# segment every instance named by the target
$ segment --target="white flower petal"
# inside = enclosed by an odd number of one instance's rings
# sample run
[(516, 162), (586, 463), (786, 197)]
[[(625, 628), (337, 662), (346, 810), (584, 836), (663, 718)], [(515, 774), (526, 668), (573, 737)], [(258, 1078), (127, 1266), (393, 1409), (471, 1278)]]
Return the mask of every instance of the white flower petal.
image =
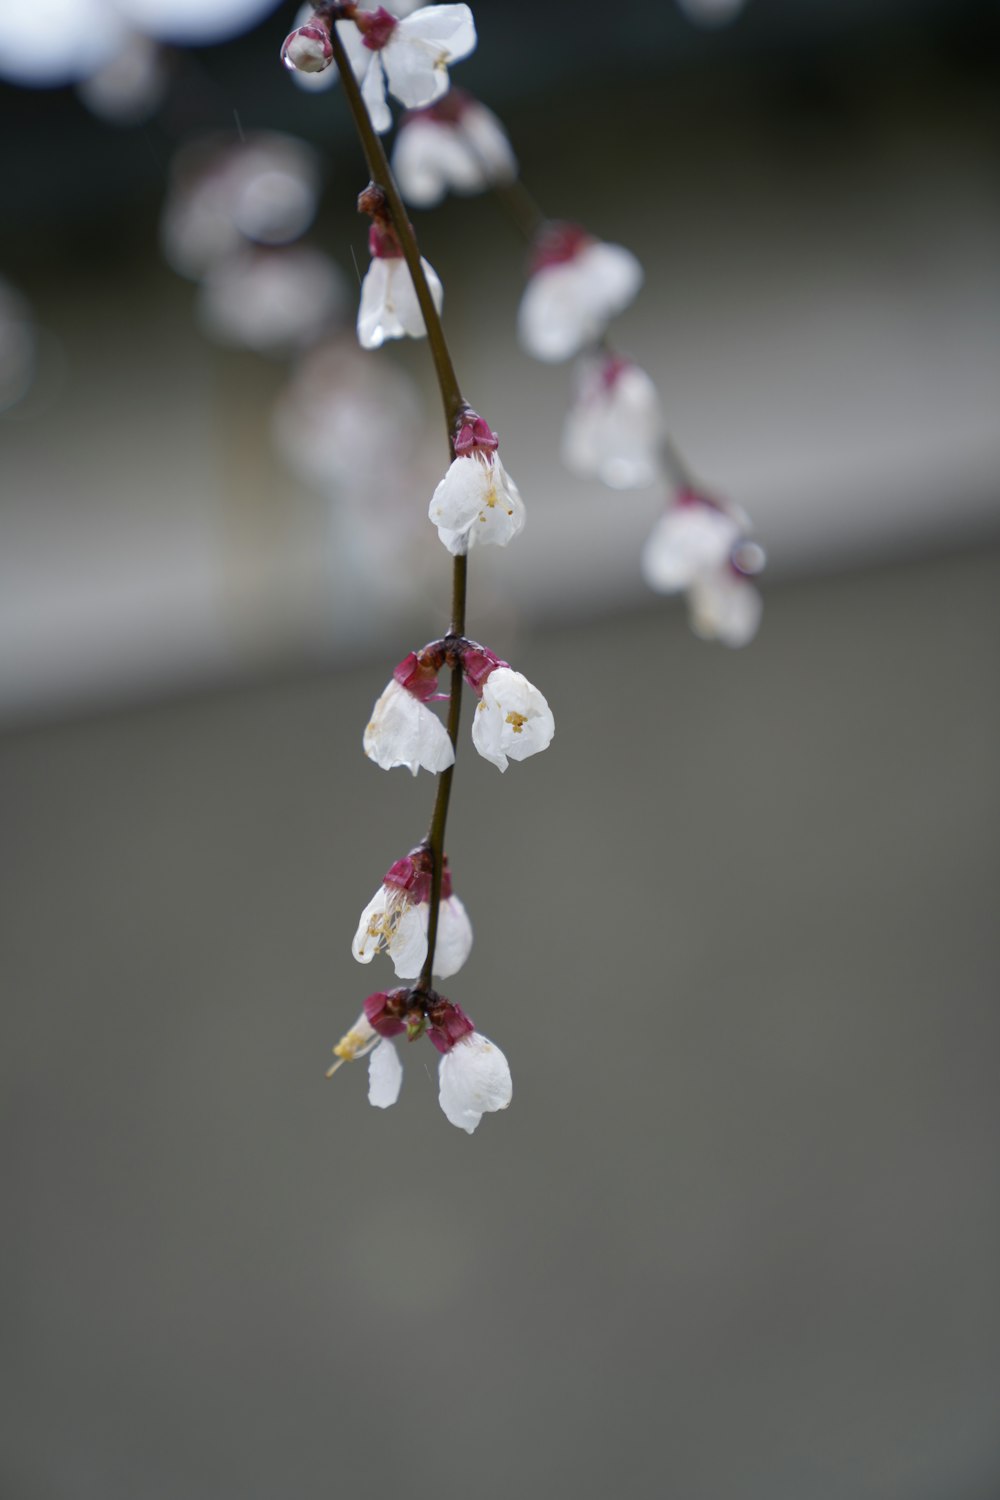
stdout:
[(421, 766), (431, 772), (440, 772), (454, 763), (454, 751), (443, 724), (433, 712), (393, 679), (376, 702), (363, 741), (365, 754), (385, 770), (404, 765), (415, 775)]
[(581, 249), (572, 259), (540, 269), (530, 278), (519, 308), (519, 334), (525, 349), (536, 358), (553, 362), (568, 358), (601, 336), (611, 318), (631, 302), (643, 279), (642, 267), (634, 255), (623, 247), (596, 242)]
[(741, 577), (727, 567), (711, 574), (703, 574), (692, 582), (688, 597), (693, 631), (704, 639), (715, 639), (732, 648), (742, 647), (753, 639), (759, 626), (763, 605), (759, 592), (749, 580)]
[(439, 1069), (439, 1103), (449, 1121), (470, 1134), (476, 1129), (484, 1113), (508, 1108), (512, 1097), (512, 1080), (507, 1060), (499, 1048), (477, 1031), (461, 1040), (441, 1058)]
[(578, 378), (576, 399), (567, 416), (563, 436), (563, 459), (567, 467), (581, 476), (597, 478), (614, 489), (639, 488), (653, 483), (662, 476), (661, 450), (665, 435), (661, 404), (655, 384), (644, 370), (631, 364), (608, 375), (605, 360), (586, 361)]
[(352, 953), (357, 961), (367, 964), (372, 960), (382, 945), (382, 932), (386, 906), (386, 889), (383, 884), (362, 912), (352, 946)]
[(741, 528), (733, 517), (713, 506), (696, 503), (674, 506), (659, 519), (645, 546), (642, 556), (643, 577), (652, 589), (665, 594), (689, 587), (699, 574), (723, 568), (728, 562), (733, 548), (741, 534)]
[(370, 117), (373, 128), (381, 135), (392, 127), (392, 117), (386, 98), (386, 77), (381, 54), (368, 54), (372, 57), (361, 85), (362, 97)]
[(468, 56), (476, 47), (477, 37), (472, 12), (467, 4), (443, 4), (419, 9), (402, 20), (394, 36), (404, 36), (409, 44), (417, 41), (433, 49), (443, 64), (447, 65)]
[(459, 121), (458, 131), (465, 139), (472, 153), (487, 176), (488, 183), (509, 181), (517, 175), (518, 166), (516, 158), (501, 121), (491, 110), (477, 101), (470, 101), (462, 111)]
[(472, 738), (477, 751), (503, 771), (507, 770), (508, 758), (520, 761), (545, 749), (554, 735), (554, 718), (544, 696), (520, 673), (508, 668), (496, 668), (485, 681), (481, 700), (473, 717)]
[(391, 941), (388, 945), (388, 951), (394, 966), (396, 977), (403, 979), (416, 979), (421, 973), (427, 955), (427, 932), (429, 908), (427, 903), (408, 904), (397, 922)]
[[(373, 257), (362, 285), (357, 325), (358, 339), (363, 348), (378, 348), (387, 339), (425, 336), (426, 329), (409, 270), (401, 257)], [(436, 274), (427, 261), (421, 261), (435, 307), (440, 311), (443, 300), (443, 290)]]
[(400, 129), (395, 142), (392, 165), (402, 195), (409, 203), (422, 207), (432, 206), (442, 200), (449, 189), (462, 193), (474, 193), (487, 185), (486, 175), (465, 143), (459, 130), (449, 125), (417, 117)]
[(429, 517), (438, 528), (441, 540), (451, 553), (464, 552), (477, 543), (505, 546), (522, 531), (525, 521), (525, 507), (516, 486), (494, 453), (488, 459), (475, 454), (456, 458), (435, 491), (429, 506)]
[[(365, 47), (361, 33), (353, 20), (342, 20), (335, 23), (338, 36), (342, 42), (353, 70), (358, 81), (362, 82), (375, 55), (369, 48)], [(304, 7), (299, 16), (303, 15), (308, 10), (311, 15), (312, 7)], [(297, 24), (306, 24), (301, 21), (297, 19)]]
[(434, 960), (434, 974), (441, 979), (447, 979), (459, 971), (468, 959), (473, 943), (472, 926), (464, 905), (458, 897), (454, 894), (442, 901), (440, 908)]
[(396, 1103), (401, 1089), (403, 1070), (397, 1051), (391, 1041), (383, 1039), (370, 1054), (368, 1102), (378, 1108), (387, 1108)]
[(449, 81), (446, 67), (440, 62), (438, 53), (434, 49), (419, 42), (411, 42), (396, 32), (381, 54), (387, 76), (389, 92), (410, 109), (425, 107), (444, 95), (448, 91)]

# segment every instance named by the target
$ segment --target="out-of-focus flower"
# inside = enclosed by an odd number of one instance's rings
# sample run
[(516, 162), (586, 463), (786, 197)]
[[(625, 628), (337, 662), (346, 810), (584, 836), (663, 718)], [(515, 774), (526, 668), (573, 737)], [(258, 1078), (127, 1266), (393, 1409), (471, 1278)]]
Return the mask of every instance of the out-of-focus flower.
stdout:
[(490, 543), (504, 546), (524, 528), (525, 508), (516, 486), (499, 460), (497, 436), (482, 418), (471, 411), (452, 444), (456, 457), (434, 492), (429, 507), (429, 517), (437, 528), (441, 541), (452, 555), (463, 555), (474, 545)]
[(152, 116), (159, 107), (166, 94), (168, 74), (161, 48), (148, 37), (136, 32), (125, 35), (118, 51), (97, 70), (77, 84), (78, 96), (91, 113), (113, 124), (129, 126), (141, 123)]
[(392, 160), (393, 170), (403, 197), (415, 206), (428, 207), (440, 202), (448, 191), (466, 195), (483, 191), (494, 184), (509, 181), (517, 175), (517, 162), (501, 122), (490, 110), (462, 90), (452, 88), (444, 98), (427, 108), (404, 116), (397, 133)]
[[(373, 224), (368, 235), (372, 259), (362, 284), (357, 323), (358, 342), (366, 349), (378, 349), (386, 340), (408, 336), (418, 338), (426, 336), (426, 327), (410, 272), (403, 258), (398, 240), (387, 225)], [(440, 312), (443, 302), (443, 290), (440, 280), (425, 258), (420, 259), (435, 308)]]
[(168, 262), (177, 273), (197, 281), (214, 265), (243, 247), (246, 241), (271, 246), (288, 244), (305, 232), (314, 217), (319, 189), (319, 167), (313, 148), (291, 136), (264, 132), (247, 135), (243, 142), (215, 136), (196, 141), (175, 154), (171, 167), (171, 184), (161, 222), (161, 241)]
[(353, 336), (328, 342), (305, 356), (276, 405), (273, 422), (276, 442), (287, 465), (305, 482), (323, 487), (335, 485), (364, 493), (374, 484), (388, 489), (410, 461), (422, 411), (411, 379), (389, 359), (373, 361), (358, 348)]
[(744, 538), (749, 523), (741, 511), (727, 507), (693, 489), (683, 489), (661, 517), (648, 540), (642, 556), (643, 573), (649, 586), (660, 593), (687, 592), (692, 627), (698, 635), (735, 647), (746, 644), (756, 632), (762, 611), (760, 596), (747, 576), (760, 570), (764, 562), (763, 550)]
[(419, 109), (434, 102), (447, 92), (449, 85), (448, 66), (470, 54), (476, 46), (476, 31), (471, 11), (466, 4), (430, 5), (398, 19), (382, 6), (373, 11), (359, 10), (353, 20), (336, 22), (375, 130), (381, 133), (389, 129), (393, 121), (386, 100), (386, 89), (410, 109)]
[(369, 1102), (383, 1109), (397, 1102), (403, 1071), (391, 1039), (405, 1033), (411, 1041), (425, 1033), (441, 1055), (439, 1066), (439, 1103), (449, 1122), (471, 1134), (477, 1127), (484, 1113), (507, 1109), (512, 1097), (512, 1082), (508, 1062), (498, 1047), (476, 1030), (461, 1008), (433, 992), (400, 989), (372, 994), (365, 1000), (363, 1013), (333, 1051), (338, 1060), (327, 1072), (330, 1077), (343, 1062), (369, 1055)]
[(521, 761), (547, 748), (554, 734), (554, 719), (546, 699), (524, 676), (503, 663), (493, 668), (482, 683), (482, 696), (473, 717), (472, 738), (477, 751), (504, 772), (510, 759)]
[(686, 588), (701, 574), (714, 571), (728, 564), (734, 548), (745, 532), (745, 520), (697, 491), (687, 489), (681, 491), (657, 522), (644, 548), (642, 566), (646, 581), (656, 592), (671, 593)]
[(240, 35), (277, 8), (279, 0), (113, 0), (113, 5), (135, 29), (145, 32), (161, 40), (182, 45), (193, 45), (217, 43)]
[(283, 352), (317, 341), (343, 308), (346, 299), (341, 275), (331, 260), (319, 250), (304, 245), (265, 249), (249, 246), (213, 266), (202, 281), (198, 307), (200, 321), (207, 332), (221, 342), (262, 352)]
[(608, 354), (581, 362), (574, 402), (567, 416), (563, 437), (563, 459), (572, 471), (584, 477), (595, 477), (614, 489), (638, 488), (651, 484), (662, 475), (661, 449), (666, 435), (660, 399), (655, 384), (644, 370), (629, 360)]
[(762, 615), (763, 605), (759, 591), (745, 574), (733, 563), (695, 577), (687, 590), (691, 627), (696, 634), (707, 640), (717, 640), (730, 647), (738, 648), (749, 643), (756, 635)]
[(87, 77), (108, 63), (122, 45), (128, 30), (119, 11), (107, 0), (53, 0), (40, 7), (38, 0), (4, 0), (0, 7), (0, 77), (13, 83), (33, 87), (57, 87)]
[(364, 753), (384, 770), (404, 765), (415, 776), (421, 767), (436, 774), (454, 763), (454, 750), (444, 725), (426, 704), (436, 689), (437, 671), (424, 671), (415, 654), (411, 654), (396, 667), (392, 679), (375, 704), (363, 738)]
[[(362, 913), (351, 951), (359, 962), (368, 964), (378, 951), (386, 951), (393, 962), (397, 978), (414, 979), (420, 975), (427, 955), (427, 939), (432, 880), (432, 865), (427, 849), (423, 845), (392, 865), (379, 889)], [(451, 977), (464, 965), (471, 951), (473, 937), (471, 924), (463, 904), (453, 891), (451, 876), (445, 859), (442, 877), (434, 960), (434, 974), (441, 979)]]
[(601, 337), (610, 319), (629, 305), (642, 284), (643, 271), (636, 257), (623, 247), (598, 241), (576, 224), (551, 223), (543, 230), (535, 244), (528, 284), (522, 298), (518, 317), (519, 335), (526, 350), (538, 359), (551, 362), (567, 359)]

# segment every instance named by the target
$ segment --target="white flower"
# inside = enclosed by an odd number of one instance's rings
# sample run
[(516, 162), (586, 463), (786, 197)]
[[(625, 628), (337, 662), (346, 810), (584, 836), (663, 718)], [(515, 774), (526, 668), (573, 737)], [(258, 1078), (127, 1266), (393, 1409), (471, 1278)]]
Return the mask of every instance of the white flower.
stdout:
[(318, 155), (305, 142), (276, 133), (258, 132), (236, 143), (221, 137), (202, 138), (176, 153), (171, 164), (171, 183), (161, 223), (161, 240), (168, 263), (180, 274), (198, 281), (213, 267), (250, 241), (273, 246), (289, 244), (308, 228), (317, 206), (320, 176)]
[(525, 507), (517, 488), (495, 453), (477, 451), (469, 455), (456, 457), (435, 490), (430, 503), (429, 516), (437, 528), (441, 541), (452, 555), (464, 555), (473, 545), (491, 543), (504, 546), (522, 530), (525, 522)]
[(482, 1034), (475, 1031), (464, 1037), (442, 1056), (439, 1066), (439, 1102), (449, 1122), (470, 1134), (474, 1132), (484, 1113), (508, 1108), (512, 1097), (512, 1082), (509, 1066), (503, 1053)]
[(369, 1056), (369, 1103), (378, 1108), (388, 1108), (398, 1100), (402, 1079), (402, 1066), (392, 1041), (379, 1037), (363, 1011), (355, 1023), (333, 1050), (337, 1060), (327, 1071), (326, 1077), (331, 1078), (345, 1062)]
[[(418, 338), (426, 336), (426, 327), (409, 270), (401, 256), (375, 256), (372, 260), (362, 285), (357, 324), (358, 339), (363, 349), (379, 348), (386, 340), (407, 336)], [(433, 268), (422, 257), (421, 262), (436, 309), (440, 312), (443, 301), (443, 287)]]
[[(416, 979), (421, 974), (426, 957), (429, 905), (427, 900), (413, 901), (406, 890), (391, 884), (383, 884), (362, 912), (352, 949), (355, 958), (362, 963), (369, 963), (377, 952), (384, 949), (392, 960), (397, 978)], [(434, 974), (441, 979), (450, 978), (464, 965), (471, 951), (473, 939), (471, 923), (461, 899), (449, 893), (440, 902), (434, 961)]]
[(476, 33), (472, 13), (465, 3), (428, 6), (398, 20), (381, 7), (373, 12), (359, 11), (355, 20), (335, 23), (361, 87), (362, 95), (375, 129), (383, 134), (393, 122), (386, 101), (386, 89), (411, 110), (430, 105), (448, 91), (448, 65), (469, 55), (476, 46)]
[(657, 522), (645, 546), (642, 557), (643, 574), (650, 587), (658, 592), (670, 593), (687, 588), (702, 574), (714, 572), (728, 565), (734, 548), (744, 533), (741, 521), (730, 513), (685, 491), (679, 503), (667, 510)]
[(763, 610), (759, 593), (746, 575), (759, 571), (765, 560), (761, 547), (744, 539), (748, 521), (742, 512), (725, 508), (687, 488), (657, 522), (643, 552), (642, 565), (645, 579), (655, 591), (669, 593), (686, 589), (693, 631), (704, 639), (716, 639), (734, 648), (748, 643), (756, 633)]
[(283, 350), (315, 341), (343, 306), (344, 294), (340, 273), (330, 259), (314, 248), (301, 245), (268, 250), (248, 246), (210, 268), (200, 286), (198, 316), (207, 332), (221, 342), (264, 352)]
[(472, 736), (476, 749), (503, 772), (507, 769), (508, 758), (520, 761), (546, 748), (554, 735), (554, 719), (545, 697), (520, 673), (503, 665), (492, 671), (484, 683), (482, 697), (473, 717)]
[(363, 742), (365, 754), (385, 770), (404, 765), (415, 775), (420, 767), (432, 772), (441, 772), (454, 763), (454, 751), (443, 723), (424, 703), (393, 679), (389, 683), (373, 707), (371, 719), (365, 730)]
[(501, 122), (489, 109), (460, 90), (452, 89), (440, 103), (403, 120), (396, 137), (392, 166), (403, 198), (418, 207), (429, 207), (441, 201), (449, 190), (459, 194), (472, 194), (516, 177), (517, 162)]
[(602, 336), (609, 320), (631, 302), (642, 284), (643, 271), (636, 257), (623, 247), (594, 240), (575, 225), (555, 224), (544, 231), (537, 248), (534, 271), (523, 294), (518, 316), (520, 340), (528, 352), (540, 360), (556, 362), (570, 357)]
[(751, 581), (730, 565), (701, 575), (692, 582), (688, 592), (691, 626), (695, 633), (704, 639), (714, 639), (729, 647), (739, 648), (753, 640), (759, 626), (763, 607), (760, 593)]
[(568, 468), (584, 477), (595, 477), (614, 489), (639, 488), (653, 483), (662, 474), (661, 449), (666, 435), (657, 387), (646, 372), (630, 361), (609, 356), (583, 362), (579, 370), (575, 401), (567, 416), (563, 437), (563, 459)]

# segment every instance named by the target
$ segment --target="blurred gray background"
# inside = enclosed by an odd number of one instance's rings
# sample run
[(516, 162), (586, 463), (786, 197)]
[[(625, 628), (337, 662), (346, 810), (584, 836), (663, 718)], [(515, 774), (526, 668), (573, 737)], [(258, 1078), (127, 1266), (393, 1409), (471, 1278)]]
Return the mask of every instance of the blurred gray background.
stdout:
[[(641, 254), (648, 286), (615, 335), (661, 382), (674, 431), (699, 471), (751, 511), (773, 562), (760, 638), (740, 654), (696, 642), (679, 607), (643, 594), (636, 556), (662, 500), (570, 481), (557, 462), (569, 372), (530, 364), (513, 344), (522, 248), (491, 202), (450, 203), (416, 224), (447, 289), (446, 321), (469, 397), (491, 417), (530, 510), (527, 532), (505, 554), (472, 558), (470, 627), (541, 686), (557, 715), (551, 750), (501, 777), (462, 741), (448, 845), (477, 946), (447, 991), (509, 1055), (515, 1101), (467, 1139), (439, 1113), (432, 1048), (409, 1047), (401, 1102), (385, 1114), (368, 1108), (363, 1066), (323, 1081), (330, 1049), (389, 967), (358, 968), (348, 951), (358, 914), (389, 864), (424, 832), (433, 786), (364, 762), (360, 732), (395, 659), (443, 627), (448, 563), (421, 518), (442, 446), (420, 346), (387, 354), (417, 381), (432, 446), (359, 549), (351, 501), (289, 475), (268, 434), (288, 365), (213, 347), (196, 326), (193, 289), (161, 263), (156, 233), (173, 141), (194, 126), (292, 129), (323, 145), (329, 180), (314, 236), (349, 268), (365, 237), (349, 206), (361, 177), (339, 97), (297, 95), (272, 66), (285, 12), (230, 47), (180, 55), (180, 89), (153, 123), (122, 132), (89, 119), (71, 92), (4, 91), (0, 108), (15, 127), (3, 272), (27, 297), (42, 335), (35, 386), (2, 420), (1, 916), (5, 979), (0, 1494), (17, 1500), (261, 1500), (344, 1491), (361, 1496), (674, 1495), (690, 1500), (993, 1500), (1000, 1489), (1000, 1055), (998, 901), (1000, 550), (1000, 246), (992, 5), (751, 3), (726, 30), (695, 29), (673, 6), (550, 7), (555, 49), (534, 45), (527, 9), (477, 5), (481, 42), (460, 78), (503, 113), (538, 198)], [(405, 553), (380, 562), (378, 536), (399, 527)]]

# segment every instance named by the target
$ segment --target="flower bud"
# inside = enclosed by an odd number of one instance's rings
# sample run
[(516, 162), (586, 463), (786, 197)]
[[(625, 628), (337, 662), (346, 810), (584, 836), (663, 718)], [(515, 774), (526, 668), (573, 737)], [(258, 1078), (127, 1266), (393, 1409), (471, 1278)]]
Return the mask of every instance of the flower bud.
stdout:
[(317, 73), (325, 71), (332, 63), (333, 53), (329, 32), (326, 27), (313, 21), (296, 29), (286, 37), (281, 49), (281, 57), (285, 67), (294, 72)]

